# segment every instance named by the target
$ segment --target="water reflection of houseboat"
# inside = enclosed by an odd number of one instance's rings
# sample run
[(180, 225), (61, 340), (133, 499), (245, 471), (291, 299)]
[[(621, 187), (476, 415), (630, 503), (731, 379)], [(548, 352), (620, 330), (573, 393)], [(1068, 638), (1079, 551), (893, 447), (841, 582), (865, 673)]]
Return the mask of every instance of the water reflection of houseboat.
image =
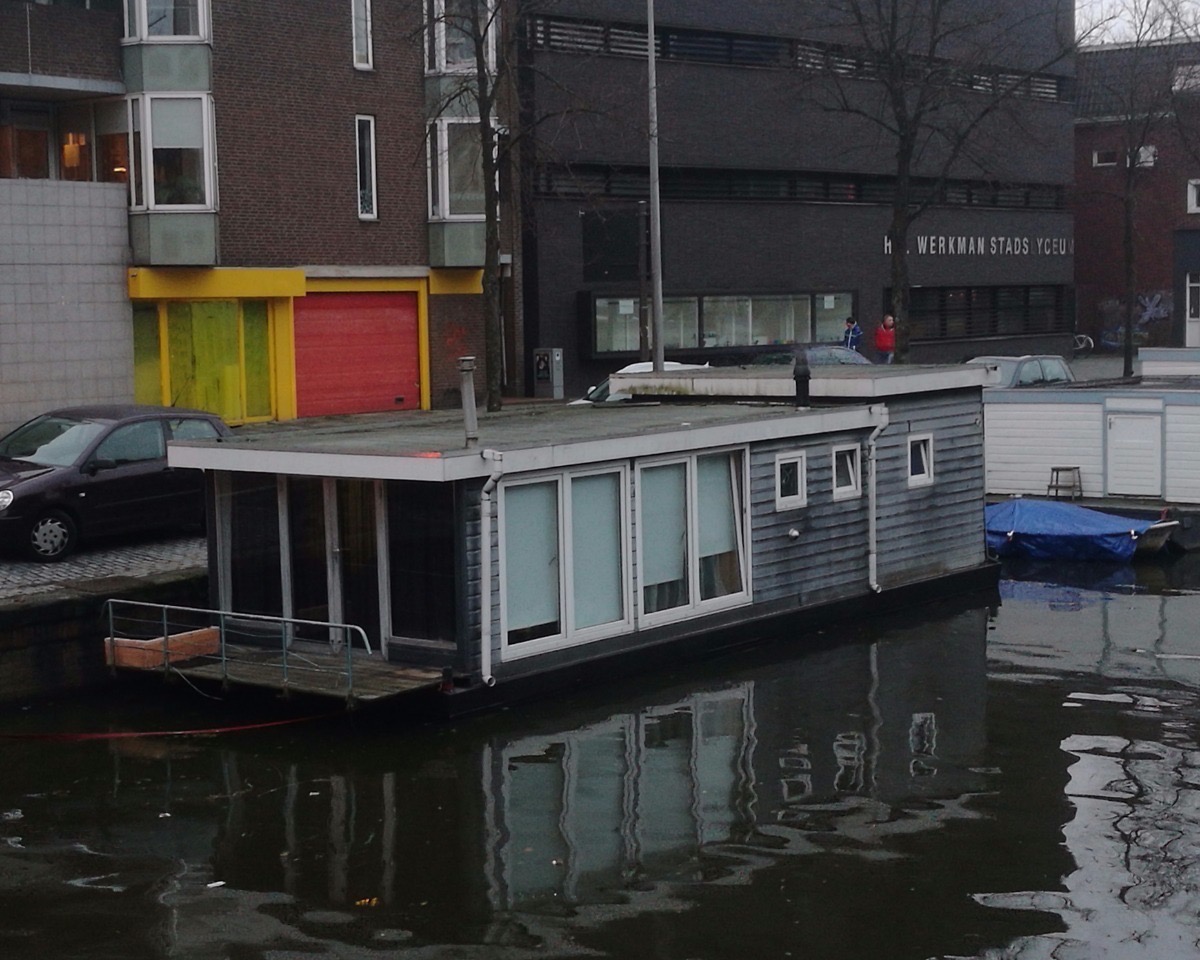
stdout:
[[(790, 369), (745, 378), (697, 370), (682, 388), (675, 377), (662, 391), (723, 394), (695, 404), (636, 403), (605, 408), (526, 407), (479, 419), (476, 437), (464, 438), (462, 419), (439, 415), (357, 419), (248, 431), (223, 443), (172, 446), (171, 463), (208, 470), (215, 513), (209, 543), (215, 606), (230, 612), (360, 625), (378, 659), (452, 673), (455, 691), (508, 688), (565, 668), (587, 669), (627, 654), (643, 667), (651, 650), (690, 653), (731, 629), (772, 617), (857, 615), (909, 597), (995, 581), (983, 547), (982, 371), (972, 367), (865, 367), (822, 371), (807, 384), (811, 404), (796, 407)], [(771, 394), (756, 404), (719, 402), (738, 389)]]

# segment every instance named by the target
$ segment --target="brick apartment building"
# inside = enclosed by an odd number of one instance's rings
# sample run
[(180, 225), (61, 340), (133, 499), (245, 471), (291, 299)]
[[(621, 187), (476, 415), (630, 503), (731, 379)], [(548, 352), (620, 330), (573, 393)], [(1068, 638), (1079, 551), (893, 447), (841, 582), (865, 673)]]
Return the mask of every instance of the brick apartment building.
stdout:
[(1078, 56), (1079, 91), (1075, 138), (1076, 281), (1079, 327), (1101, 345), (1116, 349), (1123, 341), (1126, 295), (1124, 241), (1124, 212), (1127, 193), (1132, 201), (1135, 285), (1134, 332), (1136, 344), (1159, 346), (1200, 346), (1200, 43), (1116, 44), (1081, 49)]
[[(480, 295), (483, 228), (477, 164), (461, 147), (470, 116), (427, 116), (427, 90), (463, 67), (462, 52), (445, 29), (421, 43), (423, 4), (408, 2), (315, 2), (302, 5), (271, 0), (0, 0), (0, 424), (11, 425), (52, 405), (127, 400), (206, 407), (236, 423), (333, 413), (422, 408), (457, 402), (457, 356), (483, 353)], [(506, 346), (510, 378), (520, 376), (517, 332)], [(430, 121), (443, 148), (426, 152)]]
[[(897, 181), (896, 142), (867, 121), (821, 102), (812, 75), (865, 105), (882, 102), (877, 55), (846, 22), (830, 27), (830, 16), (846, 9), (832, 0), (767, 0), (745, 5), (719, 0), (658, 0), (656, 14), (665, 341), (668, 359), (702, 361), (731, 349), (743, 354), (792, 342), (839, 340), (846, 316), (856, 316), (869, 334), (885, 310), (891, 282), (886, 240)], [(1061, 352), (1071, 345), (1074, 230), (1066, 196), (1072, 178), (1073, 57), (1062, 54), (1074, 33), (1071, 2), (1029, 4), (1004, 0), (979, 9), (972, 25), (962, 24), (941, 56), (970, 50), (970, 60), (910, 57), (910, 70), (945, 71), (964, 93), (942, 89), (938, 95), (968, 112), (1006, 83), (1015, 90), (1004, 108), (979, 125), (979, 148), (945, 173), (933, 146), (915, 166), (916, 190), (937, 196), (909, 233), (911, 355), (914, 360), (955, 362), (980, 353)], [(555, 119), (541, 126), (524, 223), (525, 331), (530, 347), (563, 347), (569, 389), (580, 390), (639, 355), (638, 313), (649, 292), (638, 280), (638, 203), (650, 196), (646, 132), (646, 4), (637, 0), (553, 0), (524, 24), (531, 114)]]

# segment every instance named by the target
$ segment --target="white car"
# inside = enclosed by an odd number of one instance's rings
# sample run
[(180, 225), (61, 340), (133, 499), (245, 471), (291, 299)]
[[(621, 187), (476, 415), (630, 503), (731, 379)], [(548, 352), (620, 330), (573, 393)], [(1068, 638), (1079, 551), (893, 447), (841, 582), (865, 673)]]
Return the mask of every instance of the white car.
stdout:
[[(590, 387), (583, 397), (570, 401), (569, 405), (590, 405), (606, 402), (617, 402), (629, 399), (631, 395), (622, 393), (610, 393), (609, 379), (605, 378), (600, 384)], [(668, 361), (664, 361), (663, 368), (665, 372), (684, 370), (704, 369), (708, 368), (709, 364), (696, 364)], [(620, 369), (617, 373), (628, 373), (651, 372), (655, 368), (652, 361), (640, 361), (628, 365)]]

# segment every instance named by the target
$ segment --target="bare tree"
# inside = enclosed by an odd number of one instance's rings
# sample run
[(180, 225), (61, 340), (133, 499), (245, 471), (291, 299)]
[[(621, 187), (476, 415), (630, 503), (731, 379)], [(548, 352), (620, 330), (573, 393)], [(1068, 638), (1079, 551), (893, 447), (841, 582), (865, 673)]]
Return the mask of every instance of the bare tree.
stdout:
[(1135, 339), (1135, 311), (1138, 290), (1137, 259), (1139, 236), (1139, 202), (1156, 161), (1156, 145), (1164, 136), (1173, 138), (1194, 157), (1200, 144), (1196, 100), (1200, 94), (1199, 35), (1200, 16), (1191, 0), (1113, 0), (1099, 9), (1106, 38), (1117, 38), (1117, 43), (1085, 49), (1080, 61), (1080, 116), (1104, 121), (1114, 129), (1114, 173), (1112, 187), (1101, 196), (1087, 199), (1120, 203), (1124, 299), (1123, 376), (1132, 376)]
[(1064, 100), (1062, 70), (1074, 50), (1073, 10), (1070, 2), (988, 4), (969, 0), (828, 0), (810, 35), (815, 39), (807, 51), (808, 98), (823, 109), (842, 113), (893, 152), (895, 185), (887, 236), (890, 253), (891, 312), (897, 320), (897, 361), (908, 356), (910, 284), (908, 238), (911, 225), (930, 207), (944, 201), (947, 182), (960, 177), (996, 179), (996, 160), (1009, 152), (996, 147), (1008, 136), (1033, 136), (1024, 123), (1023, 104)]

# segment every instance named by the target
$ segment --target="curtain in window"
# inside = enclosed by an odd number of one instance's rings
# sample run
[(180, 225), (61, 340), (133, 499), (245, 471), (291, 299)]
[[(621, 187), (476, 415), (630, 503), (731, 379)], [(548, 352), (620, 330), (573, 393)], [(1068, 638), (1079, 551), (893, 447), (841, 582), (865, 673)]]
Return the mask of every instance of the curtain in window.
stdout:
[(153, 98), (150, 102), (155, 205), (197, 205), (206, 203), (203, 103), (199, 98)]
[(560, 633), (560, 596), (558, 498), (556, 481), (509, 486), (504, 492), (505, 567), (508, 643), (514, 643)]
[(644, 469), (641, 473), (641, 522), (643, 604), (644, 612), (651, 613), (688, 604), (687, 542), (688, 530), (686, 486), (687, 482), (686, 465), (680, 463)]
[(738, 533), (741, 515), (738, 470), (739, 458), (735, 453), (697, 457), (697, 503), (700, 575), (700, 600), (706, 600), (741, 592), (742, 580)]
[(574, 624), (576, 629), (620, 620), (624, 618), (621, 519), (621, 477), (617, 472), (576, 478), (571, 481), (571, 494), (573, 557)]

